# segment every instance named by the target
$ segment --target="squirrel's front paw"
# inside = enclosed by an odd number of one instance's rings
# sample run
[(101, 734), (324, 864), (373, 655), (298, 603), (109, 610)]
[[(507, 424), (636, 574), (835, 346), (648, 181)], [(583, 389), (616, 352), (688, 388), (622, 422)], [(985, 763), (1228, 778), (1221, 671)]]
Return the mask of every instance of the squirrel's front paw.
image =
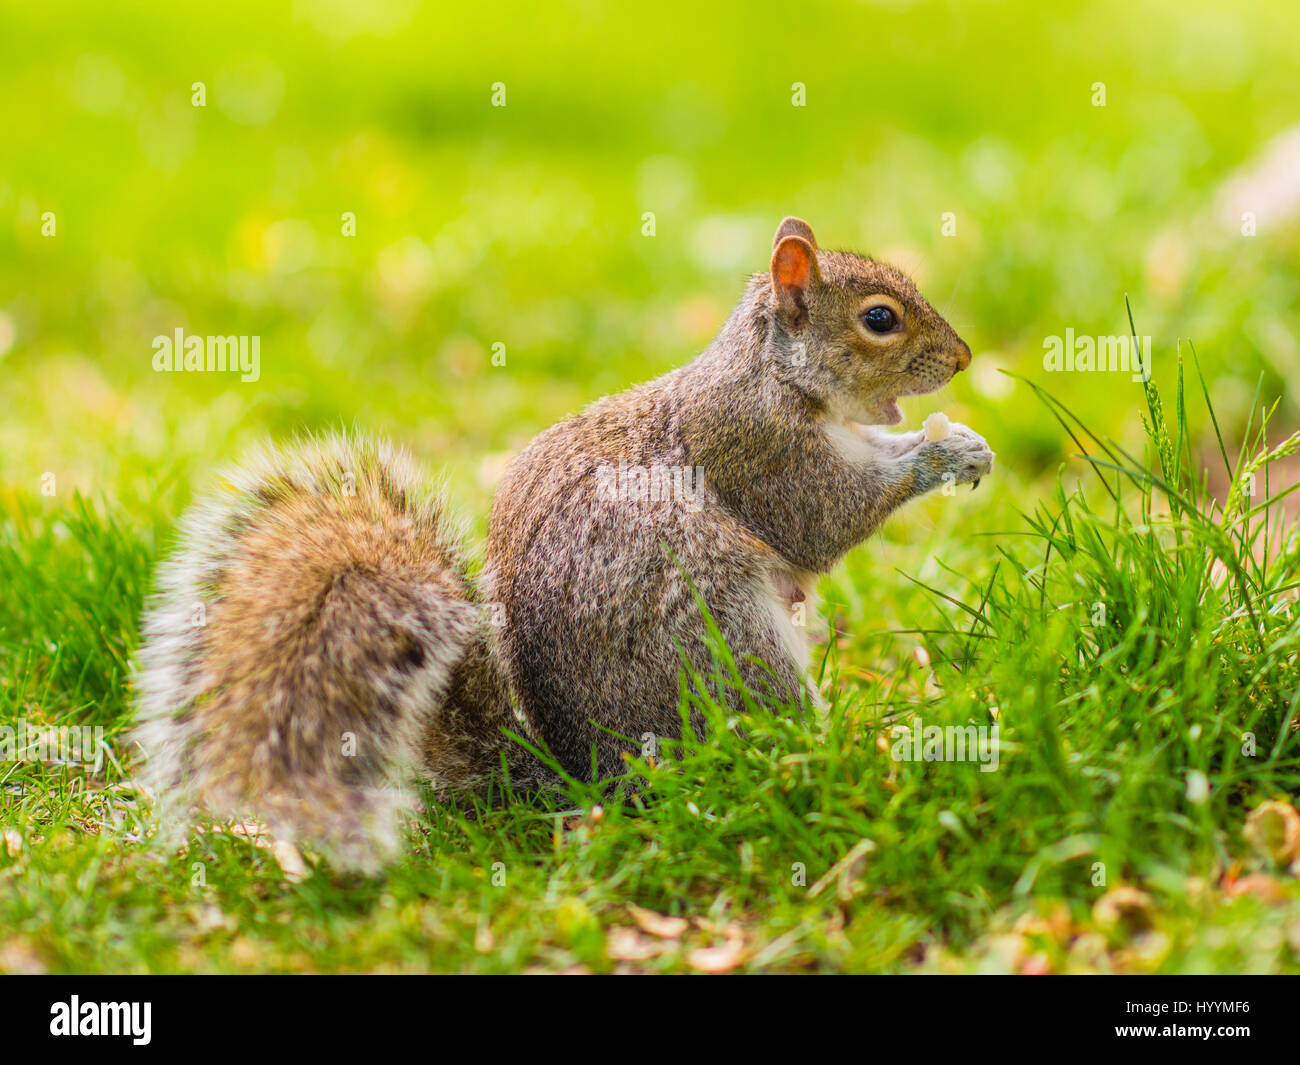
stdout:
[(971, 483), (977, 486), (980, 480), (991, 471), (995, 455), (983, 438), (968, 427), (959, 423), (952, 423), (947, 436), (938, 440), (925, 441), (920, 450), (928, 469), (933, 476), (932, 486), (942, 484)]

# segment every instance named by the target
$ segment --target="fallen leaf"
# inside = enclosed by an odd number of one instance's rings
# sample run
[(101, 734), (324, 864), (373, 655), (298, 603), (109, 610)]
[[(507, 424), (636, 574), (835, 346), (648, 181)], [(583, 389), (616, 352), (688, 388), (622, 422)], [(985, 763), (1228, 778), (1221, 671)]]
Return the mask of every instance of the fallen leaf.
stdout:
[(1269, 801), (1260, 805), (1247, 817), (1243, 830), (1243, 836), (1256, 852), (1275, 864), (1282, 865), (1300, 858), (1300, 814), (1286, 802)]
[(1046, 953), (1040, 952), (1033, 955), (1024, 961), (1020, 968), (1021, 975), (1048, 975), (1051, 971), (1050, 961)]
[(1225, 888), (1229, 896), (1237, 897), (1245, 895), (1252, 895), (1271, 905), (1279, 904), (1286, 901), (1287, 895), (1281, 883), (1275, 878), (1263, 873), (1253, 873), (1235, 880)]
[(1158, 930), (1148, 930), (1138, 934), (1133, 938), (1129, 947), (1115, 952), (1114, 959), (1117, 966), (1122, 970), (1135, 969), (1148, 972), (1157, 968), (1168, 954), (1171, 944), (1170, 936)]
[(1028, 959), (1029, 944), (1025, 936), (1011, 933), (1001, 933), (988, 936), (982, 943), (983, 953), (992, 967), (992, 971), (1011, 973), (1020, 969)]
[(732, 970), (741, 963), (745, 950), (743, 938), (737, 934), (719, 944), (708, 947), (697, 947), (687, 953), (687, 962), (694, 968), (705, 973), (720, 973)]
[(1062, 902), (1049, 907), (1046, 911), (1041, 913), (1033, 912), (1026, 913), (1017, 918), (1012, 925), (1012, 932), (1023, 935), (1033, 935), (1045, 937), (1063, 943), (1068, 941), (1075, 931), (1069, 907)]
[(633, 920), (642, 931), (661, 938), (672, 939), (680, 938), (688, 929), (688, 922), (683, 918), (664, 915), (630, 904), (627, 909)]
[(255, 965), (261, 960), (261, 953), (256, 943), (247, 936), (241, 935), (232, 942), (230, 948), (230, 956), (233, 963), (241, 967), (247, 967)]
[(269, 849), (279, 865), (287, 881), (291, 883), (297, 883), (306, 879), (310, 874), (310, 868), (295, 845), (287, 840), (280, 839), (273, 842), (269, 845)]
[(1145, 892), (1131, 886), (1121, 885), (1112, 889), (1097, 900), (1093, 907), (1093, 918), (1102, 930), (1109, 932), (1121, 929), (1129, 936), (1148, 930), (1153, 922), (1153, 906), (1151, 897)]
[(25, 937), (13, 937), (0, 944), (0, 972), (19, 975), (44, 975), (48, 970), (37, 948)]
[(204, 932), (210, 932), (218, 929), (233, 932), (237, 930), (238, 925), (236, 920), (222, 911), (220, 907), (212, 903), (205, 904), (197, 915), (195, 921), (197, 928)]
[(611, 959), (617, 961), (642, 961), (656, 957), (663, 952), (664, 947), (661, 943), (642, 934), (633, 928), (625, 926), (617, 926), (609, 929), (606, 939), (606, 952)]

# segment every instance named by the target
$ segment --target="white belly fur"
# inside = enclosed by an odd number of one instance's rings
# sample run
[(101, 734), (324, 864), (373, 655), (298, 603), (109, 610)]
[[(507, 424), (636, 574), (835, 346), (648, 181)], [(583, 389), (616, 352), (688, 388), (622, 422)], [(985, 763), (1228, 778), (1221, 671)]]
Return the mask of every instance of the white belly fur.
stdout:
[(846, 462), (852, 465), (860, 465), (879, 457), (879, 452), (865, 436), (854, 429), (850, 423), (834, 422), (827, 421), (823, 427), (824, 435), (834, 451)]
[[(782, 571), (771, 575), (758, 592), (758, 601), (770, 617), (773, 630), (801, 673), (807, 677), (810, 664), (812, 643), (809, 633), (809, 626), (817, 615), (817, 601), (815, 591), (815, 577), (810, 574), (798, 574)], [(813, 682), (808, 678), (808, 689), (814, 704), (823, 708), (825, 704)]]

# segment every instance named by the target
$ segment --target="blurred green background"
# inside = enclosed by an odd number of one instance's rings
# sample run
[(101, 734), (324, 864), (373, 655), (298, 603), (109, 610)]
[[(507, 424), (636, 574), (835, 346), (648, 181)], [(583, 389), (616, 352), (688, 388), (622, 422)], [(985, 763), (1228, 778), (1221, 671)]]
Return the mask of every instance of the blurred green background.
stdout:
[[(1040, 380), (1107, 433), (1135, 442), (1142, 392), (1122, 374), (1045, 374), (1042, 341), (1051, 334), (1127, 334), (1126, 294), (1141, 333), (1153, 336), (1156, 380), (1170, 387), (1179, 338), (1192, 338), (1229, 424), (1243, 417), (1261, 372), (1266, 396), (1282, 395), (1300, 367), (1300, 146), (1300, 19), (1293, 3), (741, 3), (420, 5), (409, 1), (94, 5), (53, 1), (0, 12), (0, 389), (0, 478), (9, 495), (37, 495), (44, 472), (129, 514), (176, 515), (198, 474), (266, 435), (343, 425), (387, 432), (451, 473), (451, 493), (481, 525), (504, 458), (544, 427), (595, 398), (683, 363), (709, 342), (752, 271), (765, 268), (772, 228), (788, 212), (809, 218), (825, 246), (860, 249), (905, 267), (976, 351), (975, 365), (939, 397), (908, 401), (910, 425), (938, 407), (982, 430), (1000, 456), (1003, 492), (1034, 483), (1072, 449), (1046, 411), (998, 367)], [(188, 333), (261, 336), (261, 379), (153, 372), (151, 339), (180, 327)], [(1241, 212), (1256, 212), (1257, 234), (1242, 236)], [(1290, 396), (1282, 420), (1296, 423), (1300, 399)], [(356, 236), (342, 235), (344, 211), (356, 214)], [(192, 106), (193, 83), (203, 82), (207, 106)], [(492, 107), (493, 84), (504, 84), (506, 107)]]

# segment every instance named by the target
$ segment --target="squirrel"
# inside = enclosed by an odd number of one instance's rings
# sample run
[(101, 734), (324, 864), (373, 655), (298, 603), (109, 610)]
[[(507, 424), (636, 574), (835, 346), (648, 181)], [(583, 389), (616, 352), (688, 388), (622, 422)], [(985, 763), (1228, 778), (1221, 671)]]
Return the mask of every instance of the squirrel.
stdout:
[(903, 504), (945, 483), (976, 483), (991, 470), (994, 455), (980, 435), (955, 422), (943, 439), (881, 429), (902, 422), (899, 397), (933, 392), (970, 364), (971, 350), (902, 272), (855, 253), (821, 250), (808, 223), (788, 216), (776, 230), (768, 271), (754, 275), (716, 338), (694, 361), (644, 385), (602, 399), (535, 438), (509, 465), (493, 502), (482, 574), (471, 579), (461, 533), (411, 458), (387, 443), (355, 435), (318, 438), (256, 453), (182, 518), (179, 547), (160, 567), (137, 661), (134, 738), (147, 756), (144, 778), (168, 824), (181, 826), (200, 810), (217, 817), (254, 817), (280, 838), (309, 842), (343, 865), (371, 869), (395, 852), (400, 811), (413, 804), (412, 781), (452, 794), (556, 788), (562, 779), (531, 748), (545, 749), (567, 775), (599, 782), (626, 772), (626, 756), (650, 739), (681, 736), (681, 684), (715, 676), (706, 610), (728, 646), (741, 683), (764, 705), (778, 711), (821, 700), (806, 674), (810, 648), (794, 612), (812, 598), (815, 581)]

